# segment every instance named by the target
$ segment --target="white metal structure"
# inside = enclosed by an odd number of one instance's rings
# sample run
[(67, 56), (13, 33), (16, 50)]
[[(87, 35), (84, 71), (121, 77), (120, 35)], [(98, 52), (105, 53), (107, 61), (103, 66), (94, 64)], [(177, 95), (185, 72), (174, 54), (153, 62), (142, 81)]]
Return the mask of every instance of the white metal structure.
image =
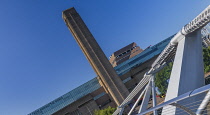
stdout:
[[(170, 42), (154, 62), (150, 70), (145, 74), (143, 78), (123, 102), (116, 110), (113, 115), (122, 114), (124, 109), (140, 91), (142, 92), (134, 105), (128, 114), (131, 115), (135, 107), (142, 96), (145, 95), (141, 105), (139, 109), (138, 115), (142, 115), (153, 111), (153, 115), (157, 115), (157, 110), (162, 109), (162, 114), (167, 115), (173, 114), (180, 115), (184, 112), (190, 114), (195, 114), (200, 115), (203, 111), (209, 101), (210, 97), (210, 92), (205, 97), (205, 92), (210, 90), (210, 85), (204, 86), (204, 79), (202, 49), (202, 44), (201, 33), (209, 32), (204, 28), (201, 32), (201, 29), (210, 22), (210, 6), (209, 6), (189, 23), (184, 26), (172, 39)], [(165, 102), (161, 104), (157, 105), (156, 104), (154, 89), (154, 76), (158, 71), (162, 69), (169, 60), (174, 57), (175, 56), (173, 67), (170, 79), (167, 93)], [(153, 107), (148, 110), (147, 107), (151, 91), (152, 90)], [(197, 94), (200, 97), (196, 97)]]

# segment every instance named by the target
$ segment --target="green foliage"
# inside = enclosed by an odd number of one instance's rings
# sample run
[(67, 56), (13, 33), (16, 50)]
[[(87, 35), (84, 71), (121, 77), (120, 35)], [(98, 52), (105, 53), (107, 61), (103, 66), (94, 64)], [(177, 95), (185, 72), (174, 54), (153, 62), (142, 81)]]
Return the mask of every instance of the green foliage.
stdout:
[(155, 80), (155, 84), (159, 89), (162, 94), (165, 94), (167, 89), (168, 84), (167, 81), (170, 77), (171, 72), (172, 68), (172, 65), (174, 64), (170, 63), (168, 65), (164, 67), (161, 71), (156, 74)]
[(110, 107), (100, 110), (95, 110), (94, 115), (111, 115), (115, 112), (116, 108), (113, 108), (109, 106)]
[[(164, 67), (161, 71), (156, 74), (155, 80), (155, 84), (159, 89), (162, 94), (165, 94), (167, 89), (167, 85), (168, 85), (167, 81), (170, 77), (171, 71), (172, 69), (172, 65), (174, 64), (170, 63), (169, 62), (168, 66)], [(203, 50), (203, 54), (204, 68), (205, 73), (210, 72), (210, 45), (208, 48), (204, 48)]]
[(203, 57), (204, 59), (203, 58), (204, 62), (204, 69), (205, 73), (210, 72), (210, 45), (208, 48), (204, 48), (203, 51)]

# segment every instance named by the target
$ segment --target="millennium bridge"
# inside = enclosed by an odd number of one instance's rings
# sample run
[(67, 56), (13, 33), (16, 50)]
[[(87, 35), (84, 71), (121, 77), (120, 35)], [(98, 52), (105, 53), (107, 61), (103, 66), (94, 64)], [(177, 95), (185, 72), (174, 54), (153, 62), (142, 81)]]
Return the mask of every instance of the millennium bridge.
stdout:
[[(210, 22), (210, 5), (205, 9), (197, 16), (190, 22), (182, 27), (171, 40), (167, 46), (157, 58), (152, 65), (149, 71), (145, 73), (144, 77), (127, 97), (116, 110), (113, 115), (122, 115), (124, 111), (128, 111), (128, 115), (139, 114), (137, 115), (151, 114), (156, 115), (160, 114), (165, 115), (183, 115), (187, 114), (193, 115), (210, 114), (208, 105), (210, 98), (210, 84), (205, 86), (204, 71), (203, 56), (202, 51), (203, 45), (206, 46), (209, 41), (209, 33), (207, 27), (209, 27), (208, 23)], [(173, 59), (173, 67), (171, 73), (167, 91), (164, 103), (157, 104), (155, 89), (154, 78), (155, 80), (155, 74), (168, 64)], [(131, 101), (136, 95), (138, 98), (133, 106), (129, 108), (128, 106), (131, 102)], [(137, 106), (142, 97), (143, 99), (140, 106)], [(152, 106), (149, 106), (149, 103), (152, 103)], [(152, 94), (152, 102), (150, 99)]]

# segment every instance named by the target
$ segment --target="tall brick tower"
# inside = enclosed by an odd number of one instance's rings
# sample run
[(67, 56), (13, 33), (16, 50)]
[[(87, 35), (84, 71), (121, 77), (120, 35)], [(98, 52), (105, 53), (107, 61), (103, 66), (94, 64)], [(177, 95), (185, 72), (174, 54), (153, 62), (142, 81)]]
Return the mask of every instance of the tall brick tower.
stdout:
[(120, 105), (127, 96), (130, 93), (122, 82), (110, 63), (100, 47), (87, 27), (80, 16), (73, 7), (64, 11), (62, 16), (67, 26), (73, 35), (75, 39), (85, 55), (91, 65), (96, 73), (99, 77), (100, 80), (99, 80), (104, 88), (111, 96), (117, 105)]

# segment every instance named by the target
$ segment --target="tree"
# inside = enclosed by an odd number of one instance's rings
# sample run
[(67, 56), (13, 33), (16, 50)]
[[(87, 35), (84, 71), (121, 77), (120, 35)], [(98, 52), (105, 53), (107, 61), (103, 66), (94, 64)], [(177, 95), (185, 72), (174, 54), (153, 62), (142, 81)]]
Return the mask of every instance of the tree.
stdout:
[(156, 74), (155, 80), (155, 84), (159, 89), (162, 94), (165, 94), (166, 93), (168, 84), (167, 81), (170, 77), (171, 72), (173, 63), (172, 62), (170, 63), (166, 66), (159, 72)]
[(113, 108), (109, 106), (108, 108), (103, 109), (99, 110), (95, 110), (94, 115), (111, 115), (115, 112), (116, 108)]
[[(162, 94), (165, 94), (167, 89), (168, 84), (167, 81), (170, 77), (171, 72), (172, 68), (172, 65), (174, 64), (170, 63), (165, 67), (162, 70), (156, 74), (155, 80), (155, 84), (159, 89)], [(207, 48), (203, 48), (203, 53), (204, 69), (205, 73), (210, 72), (210, 46)]]
[(205, 73), (210, 72), (210, 45), (208, 48), (204, 48), (203, 51), (203, 55), (204, 65), (204, 69)]

